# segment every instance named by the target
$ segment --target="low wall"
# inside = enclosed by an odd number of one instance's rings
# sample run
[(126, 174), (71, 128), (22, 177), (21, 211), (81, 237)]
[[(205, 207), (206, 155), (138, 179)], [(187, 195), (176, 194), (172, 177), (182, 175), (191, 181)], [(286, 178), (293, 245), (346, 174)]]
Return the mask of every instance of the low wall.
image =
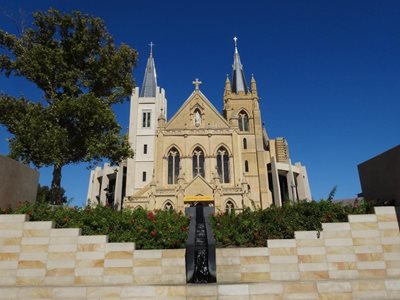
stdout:
[(26, 215), (0, 215), (0, 286), (15, 286), (48, 285), (67, 286), (88, 284), (93, 285), (122, 284), (181, 284), (186, 282), (185, 269), (185, 249), (169, 250), (134, 250), (134, 243), (107, 243), (107, 236), (80, 236), (80, 229), (54, 229), (52, 222), (25, 222)]
[(325, 223), (322, 232), (296, 232), (294, 240), (268, 240), (269, 248), (241, 248), (217, 249), (217, 284), (197, 285), (185, 284), (185, 250), (134, 250), (134, 243), (107, 243), (107, 236), (80, 236), (80, 229), (54, 229), (52, 222), (26, 222), (26, 215), (0, 215), (0, 299), (133, 299), (320, 299), (400, 299), (400, 234), (394, 207), (376, 207), (375, 214), (349, 216), (349, 223)]
[(268, 240), (268, 248), (233, 248), (217, 249), (217, 282), (256, 282), (272, 280), (309, 280), (346, 279), (364, 279), (396, 277), (400, 277), (400, 234), (395, 209), (391, 207), (375, 207), (375, 214), (367, 215), (350, 215), (348, 223), (322, 223), (323, 230), (319, 233), (315, 231), (301, 231), (295, 232), (295, 239), (279, 240)]

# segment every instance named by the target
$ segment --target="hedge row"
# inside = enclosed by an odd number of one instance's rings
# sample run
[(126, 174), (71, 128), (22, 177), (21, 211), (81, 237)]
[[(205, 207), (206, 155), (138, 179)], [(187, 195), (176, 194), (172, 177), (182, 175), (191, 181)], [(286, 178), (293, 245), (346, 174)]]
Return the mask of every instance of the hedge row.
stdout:
[[(2, 213), (16, 213), (29, 215), (31, 221), (54, 221), (56, 228), (82, 228), (82, 235), (109, 235), (109, 242), (135, 242), (137, 249), (169, 249), (185, 247), (189, 222), (189, 218), (172, 210), (149, 212), (143, 209), (116, 211), (110, 208), (101, 206), (81, 208), (62, 206), (53, 207), (47, 203), (37, 202), (32, 204), (24, 203), (14, 210), (2, 211)], [(262, 210), (252, 211), (248, 209), (241, 213), (217, 213), (211, 217), (211, 222), (218, 247), (254, 247), (267, 246), (267, 239), (285, 239), (294, 237), (294, 231), (311, 230), (321, 230), (321, 222), (347, 222), (347, 214), (363, 214), (372, 212), (372, 206), (364, 202), (351, 206), (346, 206), (327, 200), (322, 200), (318, 202), (302, 202), (281, 207), (272, 207)]]
[(108, 207), (98, 206), (93, 208), (89, 207), (83, 208), (63, 206), (58, 206), (54, 207), (45, 202), (37, 202), (32, 204), (28, 203), (21, 203), (18, 208), (14, 210), (3, 211), (3, 213), (8, 213), (25, 214), (29, 215), (31, 221), (53, 221), (56, 228), (82, 228), (82, 235), (109, 235), (109, 242), (134, 242), (137, 249), (169, 249), (185, 247), (189, 219), (185, 216), (172, 210), (149, 212), (143, 209), (116, 211)]
[(371, 204), (363, 202), (353, 205), (345, 205), (327, 200), (302, 202), (281, 207), (272, 207), (262, 210), (251, 211), (248, 209), (241, 213), (218, 213), (212, 217), (211, 222), (218, 247), (267, 247), (267, 239), (285, 239), (294, 238), (294, 231), (317, 230), (321, 230), (321, 222), (347, 222), (347, 216), (350, 214), (365, 214), (372, 213), (373, 209)]

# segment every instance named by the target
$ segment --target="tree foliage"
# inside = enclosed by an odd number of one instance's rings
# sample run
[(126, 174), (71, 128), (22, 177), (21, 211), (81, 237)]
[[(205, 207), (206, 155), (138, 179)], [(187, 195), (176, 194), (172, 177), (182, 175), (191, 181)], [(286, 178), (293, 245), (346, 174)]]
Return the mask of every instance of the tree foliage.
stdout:
[(35, 13), (33, 27), (25, 30), (20, 37), (0, 30), (0, 72), (7, 76), (21, 76), (31, 81), (43, 91), (43, 99), (37, 101), (5, 94), (0, 94), (0, 123), (4, 125), (13, 136), (10, 141), (10, 156), (26, 163), (31, 163), (37, 167), (54, 166), (52, 190), (59, 194), (61, 186), (61, 168), (71, 163), (100, 161), (105, 158), (115, 163), (133, 155), (127, 140), (120, 135), (120, 129), (111, 105), (122, 102), (131, 92), (134, 84), (132, 76), (132, 68), (136, 65), (137, 52), (124, 44), (116, 47), (102, 20), (79, 12), (64, 14), (54, 9)]
[[(36, 199), (37, 202), (44, 203), (48, 203), (53, 204), (52, 202), (54, 198), (54, 197), (52, 194), (52, 190), (47, 186), (41, 186), (39, 183), (38, 187)], [(64, 204), (68, 202), (73, 199), (71, 199), (69, 200), (65, 194), (65, 190), (62, 188), (60, 188), (60, 191), (61, 203)]]
[(337, 186), (335, 185), (330, 192), (327, 198), (327, 200), (332, 201), (334, 198), (336, 194), (337, 190)]

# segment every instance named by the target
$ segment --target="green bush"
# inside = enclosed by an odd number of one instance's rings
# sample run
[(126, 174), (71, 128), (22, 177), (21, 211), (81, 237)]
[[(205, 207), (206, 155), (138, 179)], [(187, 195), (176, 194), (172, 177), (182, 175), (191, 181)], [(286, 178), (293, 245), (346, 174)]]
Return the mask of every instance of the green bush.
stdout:
[(347, 215), (352, 214), (366, 214), (372, 212), (372, 206), (364, 202), (353, 205), (345, 205), (327, 200), (320, 200), (322, 201), (301, 202), (294, 204), (289, 204), (282, 207), (272, 207), (262, 210), (251, 211), (249, 208), (242, 213), (237, 214), (233, 213), (218, 213), (211, 218), (211, 222), (218, 247), (256, 247), (267, 246), (267, 239), (283, 239), (294, 238), (294, 231), (314, 230), (321, 231), (321, 222), (347, 222)]
[[(189, 222), (189, 218), (172, 210), (149, 212), (143, 209), (116, 211), (108, 207), (98, 206), (94, 208), (89, 207), (83, 208), (73, 208), (65, 206), (53, 206), (43, 202), (23, 203), (15, 210), (4, 211), (1, 213), (9, 213), (28, 214), (31, 221), (53, 221), (56, 228), (82, 228), (82, 235), (109, 235), (109, 242), (134, 242), (137, 249), (169, 249), (185, 247)], [(352, 206), (333, 202), (329, 200), (322, 200), (318, 202), (303, 202), (253, 211), (247, 209), (242, 213), (219, 213), (211, 217), (211, 222), (218, 247), (267, 247), (267, 239), (283, 239), (294, 238), (294, 231), (313, 230), (320, 231), (322, 222), (347, 222), (348, 214), (363, 214), (372, 213), (372, 204), (362, 202)]]
[(109, 242), (134, 242), (137, 249), (169, 249), (185, 247), (189, 219), (185, 216), (172, 210), (149, 212), (143, 209), (116, 211), (108, 207), (100, 206), (93, 208), (89, 207), (83, 208), (73, 208), (65, 206), (52, 206), (47, 203), (39, 202), (34, 203), (22, 203), (14, 210), (3, 211), (2, 213), (8, 213), (25, 214), (29, 215), (31, 221), (53, 221), (56, 228), (81, 228), (83, 235), (109, 235)]

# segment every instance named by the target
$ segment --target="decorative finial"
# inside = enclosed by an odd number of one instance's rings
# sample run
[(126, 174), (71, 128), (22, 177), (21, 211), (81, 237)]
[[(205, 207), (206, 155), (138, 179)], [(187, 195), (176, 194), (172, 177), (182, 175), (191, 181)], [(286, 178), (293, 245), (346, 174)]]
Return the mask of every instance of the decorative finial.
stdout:
[(160, 115), (159, 113), (158, 119), (159, 123), (161, 121), (163, 123), (165, 123), (166, 119), (165, 120), (164, 110), (162, 107), (160, 110)]
[(199, 90), (199, 86), (203, 83), (197, 78), (191, 83), (194, 85), (195, 85), (195, 90)]
[(151, 40), (150, 44), (148, 44), (150, 47), (150, 56), (152, 56), (153, 52), (153, 46), (155, 46), (155, 45)]

